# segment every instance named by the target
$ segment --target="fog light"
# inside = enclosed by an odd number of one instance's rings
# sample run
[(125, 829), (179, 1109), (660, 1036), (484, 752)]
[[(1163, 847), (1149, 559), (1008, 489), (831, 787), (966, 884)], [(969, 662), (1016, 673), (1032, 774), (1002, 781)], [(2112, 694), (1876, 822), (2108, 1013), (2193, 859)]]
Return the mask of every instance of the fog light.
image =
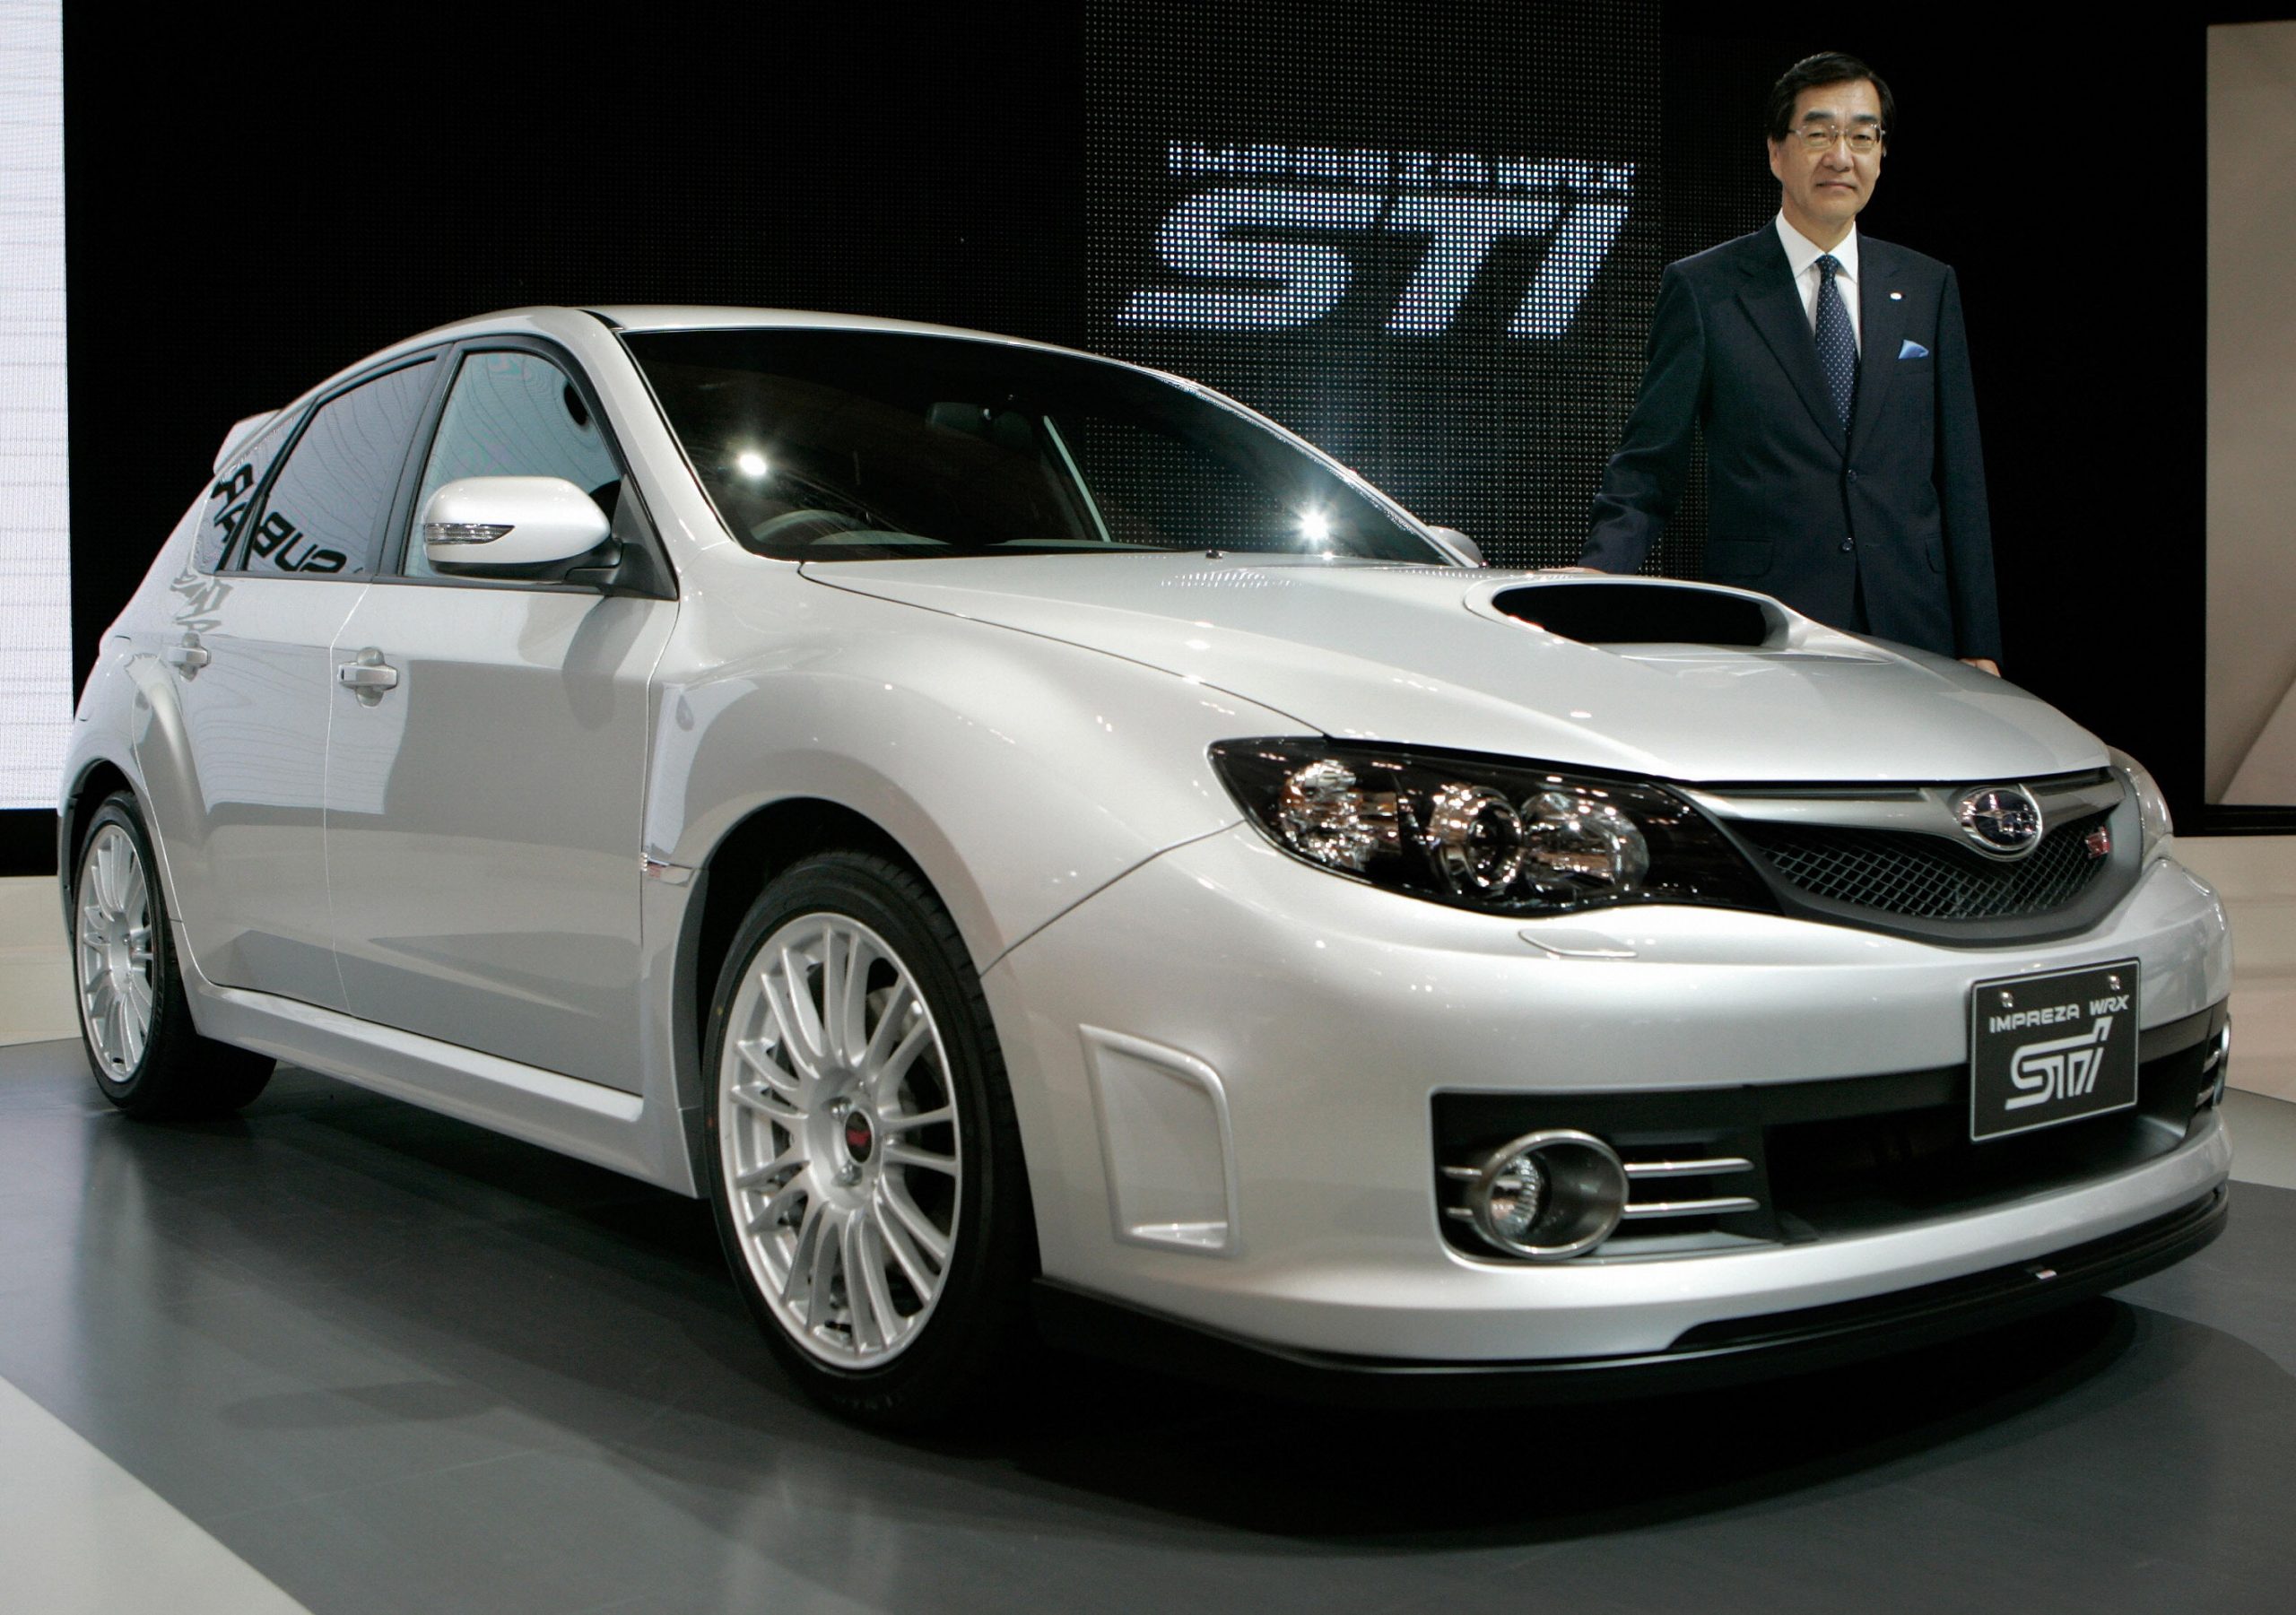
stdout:
[(1562, 1260), (1583, 1254), (1610, 1236), (1620, 1221), (1628, 1192), (1626, 1174), (1615, 1152), (1599, 1138), (1577, 1130), (1546, 1130), (1524, 1135), (1487, 1157), (1465, 1198), (1475, 1227), (1486, 1240), (1511, 1255), (1539, 1261)]
[(1549, 1199), (1546, 1176), (1537, 1167), (1535, 1155), (1526, 1152), (1511, 1158), (1492, 1180), (1487, 1203), (1491, 1229), (1507, 1243), (1518, 1244), (1526, 1239)]

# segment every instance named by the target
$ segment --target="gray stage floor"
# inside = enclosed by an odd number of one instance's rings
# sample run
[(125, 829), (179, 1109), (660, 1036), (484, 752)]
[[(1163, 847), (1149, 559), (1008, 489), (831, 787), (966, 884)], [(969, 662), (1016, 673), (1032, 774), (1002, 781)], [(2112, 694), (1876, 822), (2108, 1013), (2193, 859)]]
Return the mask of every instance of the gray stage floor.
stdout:
[(702, 1207), (449, 1120), (300, 1072), (284, 1072), (239, 1124), (174, 1129), (126, 1123), (92, 1093), (75, 1044), (0, 1048), (0, 1373), (318, 1615), (359, 1611), (1228, 1610), (1902, 1612), (2296, 1610), (2296, 1191), (2239, 1184), (2228, 1235), (2185, 1266), (2040, 1323), (1879, 1365), (1750, 1390), (1561, 1412), (1387, 1416), (1318, 1411), (1060, 1361), (991, 1434), (934, 1443), (864, 1436), (814, 1411), (781, 1382), (730, 1288)]

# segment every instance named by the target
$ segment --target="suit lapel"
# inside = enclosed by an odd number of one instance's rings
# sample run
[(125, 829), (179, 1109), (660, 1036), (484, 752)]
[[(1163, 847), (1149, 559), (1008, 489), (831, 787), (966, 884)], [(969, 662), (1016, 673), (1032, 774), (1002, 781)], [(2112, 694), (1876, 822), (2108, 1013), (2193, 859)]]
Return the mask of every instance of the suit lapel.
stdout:
[(1744, 265), (1746, 283), (1737, 294), (1756, 330), (1770, 349), (1821, 429), (1839, 448), (1845, 439), (1818, 363), (1813, 330), (1774, 227), (1767, 227), (1746, 239), (1749, 249)]
[(1900, 365), (1899, 354), (1909, 320), (1905, 300), (1889, 298), (1899, 266), (1896, 254), (1884, 244), (1864, 239), (1860, 245), (1860, 362), (1858, 385), (1853, 411), (1851, 447), (1862, 446), (1872, 430)]

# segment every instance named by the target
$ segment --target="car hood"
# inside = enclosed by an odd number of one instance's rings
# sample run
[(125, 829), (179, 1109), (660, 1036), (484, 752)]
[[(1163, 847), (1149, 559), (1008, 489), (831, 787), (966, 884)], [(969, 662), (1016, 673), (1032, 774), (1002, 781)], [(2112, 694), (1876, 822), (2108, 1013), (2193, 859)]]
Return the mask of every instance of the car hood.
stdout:
[(1941, 782), (2035, 777), (2103, 766), (2102, 744), (2053, 708), (2013, 685), (1940, 656), (1831, 630), (1760, 595), (1652, 579), (1644, 585), (1680, 601), (1690, 592), (1761, 602), (1769, 627), (1759, 646), (1579, 642), (1506, 612), (1594, 582), (1614, 589), (1639, 580), (1274, 556), (1218, 557), (1183, 552), (805, 563), (804, 576), (828, 586), (1088, 647), (1227, 690), (1329, 735), (1494, 753), (1707, 783), (1822, 780)]

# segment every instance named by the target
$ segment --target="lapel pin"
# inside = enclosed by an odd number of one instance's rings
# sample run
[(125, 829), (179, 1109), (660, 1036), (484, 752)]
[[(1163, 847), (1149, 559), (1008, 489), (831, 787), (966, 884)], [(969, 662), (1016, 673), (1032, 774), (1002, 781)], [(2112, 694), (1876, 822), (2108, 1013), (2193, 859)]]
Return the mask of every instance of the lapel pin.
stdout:
[(1891, 300), (1903, 300), (1903, 293), (1899, 291), (1892, 291), (1888, 294)]

